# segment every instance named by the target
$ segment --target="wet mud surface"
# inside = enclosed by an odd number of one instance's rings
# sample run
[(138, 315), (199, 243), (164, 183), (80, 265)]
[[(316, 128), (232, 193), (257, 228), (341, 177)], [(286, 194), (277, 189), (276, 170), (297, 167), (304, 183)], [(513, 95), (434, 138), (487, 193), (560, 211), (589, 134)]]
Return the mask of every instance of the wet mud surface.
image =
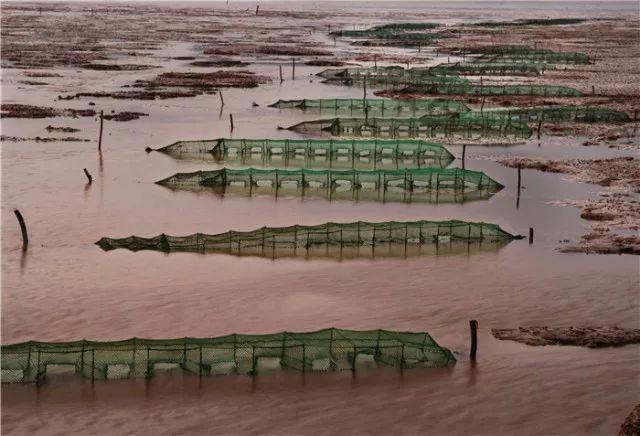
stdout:
[(587, 327), (583, 328), (577, 327), (556, 328), (542, 327), (521, 327), (517, 329), (492, 329), (493, 336), (501, 340), (510, 340), (533, 346), (556, 345), (564, 345), (579, 346), (595, 348), (621, 346), (631, 344), (636, 344), (640, 343), (640, 329), (626, 329), (614, 327)]

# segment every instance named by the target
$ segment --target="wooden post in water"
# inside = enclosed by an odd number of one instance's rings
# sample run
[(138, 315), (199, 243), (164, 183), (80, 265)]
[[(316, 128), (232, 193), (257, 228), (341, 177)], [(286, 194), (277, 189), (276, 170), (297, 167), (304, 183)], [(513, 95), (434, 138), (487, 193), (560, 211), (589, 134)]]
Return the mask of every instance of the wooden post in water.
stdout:
[(462, 169), (465, 169), (465, 162), (466, 148), (466, 144), (463, 144), (462, 157)]
[(473, 361), (477, 360), (476, 359), (477, 347), (477, 332), (478, 322), (475, 320), (470, 320), (469, 322), (470, 326), (471, 340), (470, 355), (470, 359)]
[(541, 130), (542, 121), (542, 117), (541, 117), (538, 123), (537, 130), (537, 139), (540, 140)]
[(533, 242), (534, 233), (534, 229), (533, 228), (529, 228), (529, 244), (532, 244)]
[(21, 213), (18, 209), (14, 209), (14, 213), (18, 221), (21, 228), (22, 237), (23, 241), (23, 247), (27, 246), (29, 241), (28, 236), (26, 225), (26, 224), (23, 217)]
[(86, 168), (83, 168), (83, 170), (88, 180), (88, 184), (92, 184), (92, 177), (90, 173), (88, 172)]
[(519, 206), (519, 202), (521, 189), (521, 167), (522, 167), (521, 163), (518, 163), (517, 172), (517, 206)]
[(225, 106), (224, 105), (224, 100), (223, 95), (221, 90), (220, 89), (219, 94), (221, 103), (221, 107)]
[(284, 81), (283, 76), (282, 65), (279, 65), (279, 71), (280, 83), (282, 83)]
[(377, 70), (377, 54), (374, 54), (374, 68), (376, 72)]
[(101, 147), (103, 130), (103, 123), (104, 117), (103, 110), (101, 110), (100, 113), (100, 124), (99, 135), (98, 150), (101, 151)]
[(232, 132), (234, 129), (233, 115), (231, 114), (229, 114), (230, 122), (230, 128)]
[(595, 96), (595, 87), (596, 86), (592, 85), (592, 96)]
[(295, 58), (292, 58), (292, 80), (295, 80)]
[(259, 5), (257, 5), (256, 8), (255, 14), (257, 17), (259, 10)]

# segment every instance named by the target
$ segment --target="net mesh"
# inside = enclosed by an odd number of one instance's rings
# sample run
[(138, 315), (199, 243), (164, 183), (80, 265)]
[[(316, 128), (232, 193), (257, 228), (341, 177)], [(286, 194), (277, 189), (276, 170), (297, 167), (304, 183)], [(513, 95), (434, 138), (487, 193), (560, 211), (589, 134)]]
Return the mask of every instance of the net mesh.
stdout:
[(556, 52), (546, 49), (536, 49), (526, 45), (490, 45), (486, 46), (470, 47), (459, 48), (453, 51), (457, 53), (479, 54), (483, 56), (475, 62), (489, 61), (494, 62), (542, 62), (564, 64), (588, 64), (590, 60), (587, 54), (574, 52)]
[(428, 333), (379, 330), (359, 331), (331, 328), (312, 332), (301, 333), (287, 332), (258, 335), (236, 334), (212, 338), (146, 339), (135, 338), (121, 341), (101, 342), (84, 340), (71, 342), (41, 342), (33, 341), (2, 346), (2, 382), (41, 382), (60, 367), (66, 367), (82, 377), (97, 380), (132, 378), (150, 378), (160, 370), (174, 367), (198, 376), (213, 375), (248, 374), (255, 375), (276, 370), (320, 371), (355, 370), (364, 364), (400, 368), (423, 368), (454, 366), (456, 359), (449, 350), (438, 345)]
[(584, 94), (577, 89), (563, 86), (525, 84), (519, 85), (492, 85), (470, 84), (437, 84), (413, 84), (397, 91), (399, 94), (411, 94), (416, 93), (438, 95), (476, 95), (480, 96), (503, 95), (520, 95), (557, 97), (561, 96), (570, 97), (579, 97)]
[(475, 249), (495, 249), (519, 237), (506, 232), (495, 224), (458, 221), (445, 221), (381, 222), (328, 223), (311, 226), (296, 225), (287, 227), (267, 227), (247, 232), (231, 231), (212, 235), (199, 233), (185, 236), (172, 236), (163, 234), (148, 238), (136, 236), (121, 238), (101, 238), (96, 244), (106, 251), (121, 248), (133, 251), (148, 250), (167, 252), (192, 252), (228, 254), (242, 256), (255, 256), (276, 258), (301, 256), (310, 257), (333, 257), (337, 258), (354, 257), (397, 256), (438, 254), (443, 247), (445, 253), (468, 250), (473, 243)]
[(283, 109), (290, 108), (296, 108), (306, 110), (310, 110), (337, 112), (349, 112), (358, 111), (363, 112), (367, 110), (369, 114), (379, 113), (382, 115), (390, 113), (398, 114), (407, 112), (413, 115), (432, 114), (441, 114), (466, 112), (470, 111), (469, 107), (459, 101), (442, 99), (408, 99), (404, 100), (386, 99), (300, 99), (296, 100), (279, 100), (269, 106)]
[(198, 191), (209, 190), (221, 195), (251, 196), (264, 195), (310, 197), (317, 197), (333, 200), (402, 202), (462, 202), (474, 199), (486, 199), (504, 187), (482, 172), (453, 168), (433, 168), (363, 171), (359, 170), (263, 169), (225, 169), (176, 174), (156, 183), (172, 189)]
[(245, 166), (255, 163), (267, 166), (306, 168), (314, 167), (319, 168), (395, 169), (401, 168), (446, 167), (454, 160), (454, 156), (441, 144), (417, 140), (326, 140), (302, 139), (298, 140), (284, 139), (236, 139), (221, 138), (212, 140), (180, 141), (156, 150), (179, 159), (211, 160), (215, 162)]
[(520, 123), (509, 118), (497, 116), (489, 117), (484, 114), (472, 112), (446, 116), (435, 116), (427, 115), (417, 118), (333, 118), (301, 122), (288, 128), (288, 129), (304, 133), (314, 133), (319, 134), (326, 130), (335, 136), (370, 137), (388, 137), (392, 138), (403, 137), (456, 138), (471, 140), (493, 137), (504, 138), (528, 138), (532, 133), (531, 128), (524, 123)]
[(495, 116), (506, 117), (516, 121), (525, 123), (541, 121), (554, 122), (562, 122), (566, 121), (571, 122), (587, 123), (606, 122), (629, 122), (631, 120), (627, 113), (609, 108), (584, 106), (548, 106), (546, 107), (514, 108), (504, 109), (496, 109), (485, 112), (485, 115), (490, 117)]
[(555, 69), (555, 65), (535, 62), (515, 62), (479, 62), (459, 63), (446, 66), (439, 66), (437, 70), (439, 74), (445, 74), (447, 68), (456, 73), (462, 75), (467, 75), (516, 76), (524, 76), (537, 75), (547, 70), (551, 70)]

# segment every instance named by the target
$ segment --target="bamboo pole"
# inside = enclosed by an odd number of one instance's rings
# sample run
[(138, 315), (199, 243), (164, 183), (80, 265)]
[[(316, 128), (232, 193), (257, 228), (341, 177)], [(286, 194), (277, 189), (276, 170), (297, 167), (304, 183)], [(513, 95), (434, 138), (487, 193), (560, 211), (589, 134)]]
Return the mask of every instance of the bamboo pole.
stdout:
[(14, 213), (18, 221), (21, 228), (22, 237), (23, 241), (23, 247), (27, 246), (29, 242), (26, 224), (24, 219), (21, 213), (18, 209), (14, 209)]

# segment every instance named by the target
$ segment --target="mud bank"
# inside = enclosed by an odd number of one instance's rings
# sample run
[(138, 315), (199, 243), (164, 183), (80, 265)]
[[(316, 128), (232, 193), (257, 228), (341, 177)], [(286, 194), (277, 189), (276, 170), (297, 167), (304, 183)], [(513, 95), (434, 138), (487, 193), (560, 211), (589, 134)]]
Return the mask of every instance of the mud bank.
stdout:
[(95, 116), (96, 114), (95, 110), (91, 109), (58, 109), (50, 107), (45, 107), (21, 104), (2, 104), (0, 107), (0, 118), (38, 118), (61, 117), (82, 117)]
[(631, 412), (627, 417), (621, 426), (618, 436), (637, 436), (640, 432), (640, 404), (638, 404)]
[(543, 171), (569, 174), (573, 180), (601, 185), (608, 190), (601, 193), (599, 199), (584, 201), (554, 201), (549, 204), (582, 208), (581, 218), (590, 222), (590, 231), (576, 243), (569, 243), (559, 248), (560, 252), (571, 253), (625, 254), (640, 254), (640, 237), (637, 232), (640, 228), (640, 203), (634, 193), (640, 192), (640, 165), (638, 159), (626, 157), (610, 159), (554, 161), (546, 161), (517, 158), (510, 158), (498, 160), (504, 165), (511, 167), (522, 167)]
[(209, 93), (216, 93), (218, 88), (232, 87), (235, 88), (254, 88), (261, 84), (270, 82), (270, 78), (247, 71), (241, 70), (234, 70), (232, 71), (219, 71), (208, 73), (176, 72), (169, 72), (160, 74), (154, 79), (149, 81), (141, 80), (137, 80), (133, 86), (146, 88), (152, 90), (167, 88), (187, 88), (194, 92)]
[(150, 114), (140, 112), (124, 111), (122, 112), (114, 113), (112, 114), (104, 115), (104, 119), (109, 120), (123, 122), (134, 120), (138, 119), (143, 116), (147, 116)]
[(26, 141), (39, 142), (90, 142), (90, 140), (88, 139), (72, 137), (39, 137), (39, 136), (28, 138), (30, 137), (20, 137), (0, 135), (0, 142), (22, 142)]
[(520, 327), (517, 329), (492, 329), (492, 334), (496, 339), (503, 340), (510, 340), (533, 346), (560, 345), (580, 346), (594, 348), (621, 346), (629, 344), (636, 344), (640, 343), (640, 329), (627, 329), (615, 327), (585, 327), (579, 328), (569, 327), (551, 328), (546, 327)]
[(544, 172), (563, 173), (571, 175), (571, 178), (577, 181), (597, 184), (601, 186), (619, 188), (633, 192), (640, 193), (640, 160), (632, 157), (621, 157), (623, 158), (601, 159), (590, 160), (584, 159), (578, 159), (562, 161), (544, 160), (538, 160), (526, 158), (506, 158), (497, 160), (503, 165), (514, 168), (520, 167), (530, 169), (536, 169)]

